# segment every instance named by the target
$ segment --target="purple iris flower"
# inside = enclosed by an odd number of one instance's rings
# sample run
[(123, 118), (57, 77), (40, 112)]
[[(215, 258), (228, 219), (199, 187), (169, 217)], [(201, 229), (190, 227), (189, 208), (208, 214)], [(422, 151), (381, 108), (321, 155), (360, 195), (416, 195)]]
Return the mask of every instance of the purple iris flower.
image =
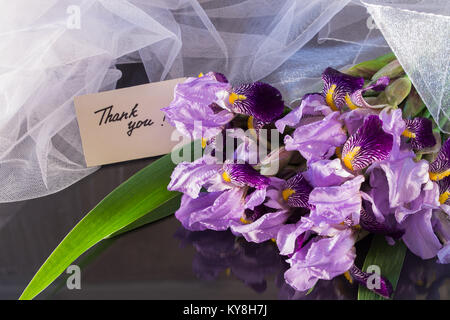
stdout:
[(275, 88), (263, 82), (256, 82), (249, 84), (243, 84), (233, 89), (229, 97), (230, 107), (233, 112), (251, 116), (264, 123), (269, 123), (279, 118), (284, 109), (284, 103), (280, 92)]
[(332, 160), (319, 160), (314, 162), (310, 164), (308, 168), (303, 174), (307, 181), (314, 187), (325, 187), (341, 185), (344, 182), (354, 177), (354, 175), (344, 168), (340, 159), (334, 159)]
[[(291, 267), (285, 274), (285, 280), (295, 289), (301, 291), (308, 290), (320, 279), (330, 280), (334, 277), (345, 273), (357, 282), (367, 286), (368, 275), (354, 266), (356, 233), (359, 229), (358, 223), (374, 229), (381, 226), (373, 217), (365, 213), (362, 206), (361, 185), (365, 178), (361, 175), (355, 176), (346, 170), (339, 159), (333, 160), (322, 160), (310, 163), (307, 171), (302, 174), (305, 178), (314, 187), (309, 195), (308, 200), (310, 211), (309, 215), (304, 215), (297, 223), (286, 223), (279, 230), (276, 241), (281, 254), (289, 257), (288, 261)], [(380, 288), (373, 290), (387, 298), (392, 294), (392, 288), (387, 280), (382, 277)]]
[(354, 247), (355, 241), (353, 233), (350, 229), (346, 229), (339, 232), (334, 237), (327, 237), (317, 236), (313, 238), (299, 250), (294, 253), (287, 261), (292, 266), (285, 273), (285, 280), (295, 289), (301, 291), (305, 291), (314, 286), (319, 279), (331, 280), (333, 278), (344, 273), (352, 267), (356, 256)]
[(381, 77), (374, 83), (364, 88), (363, 89), (364, 79), (350, 76), (340, 72), (331, 68), (327, 68), (323, 74), (324, 85), (323, 94), (326, 99), (326, 103), (334, 110), (341, 110), (346, 104), (350, 111), (342, 114), (340, 119), (344, 121), (346, 128), (349, 134), (353, 134), (362, 124), (365, 118), (370, 115), (375, 115), (379, 113), (380, 108), (386, 107), (383, 105), (372, 106), (364, 99), (363, 95), (367, 90), (382, 91), (389, 83), (389, 77)]
[[(415, 163), (413, 155), (406, 153), (404, 157), (399, 159), (380, 162), (375, 164), (369, 169), (370, 175), (370, 184), (372, 188), (370, 194), (377, 206), (381, 205), (381, 210), (374, 210), (374, 212), (382, 212), (387, 214), (393, 211), (387, 208), (405, 207), (420, 196), (422, 190), (429, 181), (428, 172), (428, 164), (424, 159)], [(384, 215), (380, 216), (378, 214), (377, 219), (382, 222)]]
[(286, 126), (297, 128), (308, 124), (317, 121), (321, 120), (328, 114), (333, 113), (329, 106), (326, 105), (325, 100), (321, 94), (317, 93), (311, 93), (303, 96), (300, 106), (294, 109), (284, 117), (276, 121), (275, 124), (278, 130), (282, 133), (284, 132)]
[[(245, 194), (249, 188), (253, 188), (257, 191), (264, 193), (271, 180), (262, 175), (248, 164), (234, 164), (227, 161), (223, 164), (217, 163), (217, 159), (211, 156), (206, 155), (192, 163), (184, 162), (177, 165), (172, 174), (168, 189), (174, 191), (179, 191), (184, 193), (180, 207), (175, 214), (186, 229), (196, 231), (208, 229), (217, 230), (226, 230), (232, 222), (238, 222), (246, 209), (245, 200)], [(202, 187), (206, 188), (207, 192), (200, 192)]]
[[(342, 274), (346, 274), (348, 279), (352, 282), (354, 280), (360, 284), (367, 287), (370, 274), (363, 272), (354, 265), (354, 261), (356, 257), (354, 245), (356, 240), (355, 227), (351, 222), (342, 223), (334, 226), (318, 225), (308, 218), (304, 217), (295, 225), (285, 225), (280, 231), (277, 238), (277, 243), (280, 249), (280, 253), (289, 256), (288, 263), (292, 266), (285, 272), (285, 281), (297, 290), (302, 291), (310, 289), (320, 279), (330, 280), (335, 277)], [(380, 282), (380, 287), (370, 289), (385, 297), (390, 297), (393, 291), (391, 284), (387, 279), (381, 277)]]
[(370, 183), (372, 188), (369, 194), (363, 194), (364, 199), (371, 205), (365, 208), (372, 211), (378, 222), (382, 223), (386, 226), (390, 226), (391, 230), (404, 230), (402, 240), (413, 253), (425, 260), (434, 257), (443, 247), (437, 236), (433, 221), (433, 211), (438, 210), (441, 204), (438, 184), (430, 180), (428, 172), (428, 162), (422, 160), (418, 162), (414, 161), (414, 155), (409, 152), (402, 152), (403, 157), (393, 160), (387, 160), (370, 167)]
[[(365, 178), (362, 176), (355, 177), (344, 170), (338, 158), (334, 160), (325, 160), (318, 162), (312, 163), (307, 171), (302, 174), (314, 187), (307, 198), (308, 206), (311, 210), (309, 216), (303, 216), (299, 222), (284, 225), (280, 230), (277, 236), (277, 245), (279, 246), (281, 254), (286, 255), (292, 254), (299, 245), (299, 237), (306, 238), (305, 234), (312, 232), (322, 235), (331, 235), (336, 232), (336, 227), (340, 230), (342, 227), (341, 223), (348, 219), (352, 220), (352, 224), (357, 224), (359, 221), (359, 216), (361, 209), (361, 200), (360, 187)], [(334, 180), (334, 184), (329, 183)]]
[(436, 144), (436, 140), (433, 134), (432, 127), (432, 123), (430, 119), (417, 117), (411, 120), (406, 120), (406, 127), (402, 135), (406, 137), (411, 139), (411, 145), (414, 150), (419, 150), (432, 147)]
[(310, 208), (309, 199), (310, 194), (313, 189), (309, 183), (305, 179), (302, 173), (297, 173), (296, 175), (287, 180), (284, 184), (282, 192), (282, 197), (287, 203), (291, 207), (299, 207)]
[(379, 110), (372, 109), (366, 108), (356, 108), (358, 109), (348, 111), (341, 114), (340, 118), (343, 122), (348, 133), (350, 135), (354, 134), (362, 125), (364, 122), (365, 118), (366, 118), (370, 115), (377, 115), (379, 114)]
[(378, 91), (383, 91), (389, 83), (389, 77), (384, 76), (379, 78), (376, 82), (371, 84), (364, 88), (364, 78), (360, 77), (354, 77), (338, 71), (329, 67), (323, 72), (322, 77), (324, 83), (323, 92), (327, 105), (334, 111), (341, 110), (346, 104), (350, 110), (355, 110), (359, 108), (376, 109), (385, 107), (385, 105), (373, 106), (371, 105), (364, 99), (363, 94), (369, 90)]
[(274, 206), (270, 204), (273, 196), (277, 197), (284, 182), (284, 180), (272, 177), (270, 179), (270, 184), (265, 190), (255, 190), (254, 192), (247, 196), (244, 212), (239, 221), (232, 221), (230, 224), (231, 229), (234, 234), (238, 236), (243, 236), (247, 241), (259, 243), (275, 238), (279, 229), (286, 221), (289, 217), (289, 212), (286, 206)]
[(390, 134), (385, 132), (382, 127), (383, 123), (378, 116), (372, 115), (366, 118), (363, 125), (353, 134), (348, 139), (345, 143), (342, 149), (342, 160), (347, 168), (353, 171), (357, 171), (367, 167), (374, 162), (383, 160), (387, 158), (392, 150), (393, 142), (393, 136)]
[[(354, 246), (355, 240), (352, 229), (340, 223), (347, 218), (357, 215), (361, 209), (361, 197), (359, 193), (360, 186), (364, 178), (360, 176), (346, 182), (352, 175), (343, 173), (340, 161), (324, 160), (317, 164), (310, 164), (313, 168), (303, 174), (313, 183), (328, 185), (321, 187), (316, 187), (309, 193), (308, 206), (311, 210), (309, 215), (303, 217), (297, 222), (283, 225), (277, 235), (277, 243), (281, 254), (289, 256), (288, 263), (292, 266), (285, 272), (285, 279), (295, 289), (300, 291), (309, 290), (320, 278), (329, 280), (338, 275), (345, 273), (353, 264), (355, 257), (355, 251)], [(336, 185), (329, 186), (326, 182), (327, 176), (336, 181)], [(326, 169), (321, 172), (321, 166)], [(314, 177), (318, 177), (316, 183)]]
[(223, 74), (210, 72), (197, 78), (189, 78), (183, 83), (178, 84), (175, 89), (173, 102), (167, 107), (162, 109), (166, 114), (169, 123), (176, 127), (182, 134), (197, 139), (203, 139), (203, 143), (218, 134), (234, 117), (236, 113), (244, 114), (251, 117), (249, 123), (255, 123), (259, 126), (273, 121), (281, 115), (284, 109), (284, 103), (278, 90), (268, 84), (261, 82), (241, 85), (233, 89)]
[(345, 132), (342, 127), (342, 123), (339, 119), (339, 112), (334, 112), (326, 105), (323, 97), (319, 94), (309, 94), (304, 96), (300, 106), (292, 111), (283, 118), (275, 122), (277, 128), (282, 134), (287, 126), (296, 128), (292, 135), (286, 135), (284, 141), (286, 150), (291, 151), (298, 150), (304, 158), (311, 162), (318, 160), (330, 158), (334, 153), (336, 148), (344, 143), (347, 137)]
[(384, 108), (386, 105), (378, 105), (374, 106), (370, 104), (364, 99), (363, 95), (366, 91), (370, 90), (379, 91), (383, 91), (389, 83), (389, 78), (385, 76), (379, 78), (376, 82), (364, 88), (359, 89), (355, 91), (348, 96), (346, 96), (346, 103), (348, 107), (352, 110), (359, 108), (375, 109)]
[(364, 78), (356, 77), (351, 76), (340, 72), (330, 67), (329, 67), (322, 73), (322, 79), (324, 83), (323, 91), (323, 95), (325, 98), (327, 104), (333, 111), (337, 111), (343, 108), (346, 104), (346, 100), (349, 100), (349, 96), (356, 91), (362, 89), (364, 82)]
[(441, 148), (436, 158), (430, 165), (430, 179), (436, 181), (440, 180), (450, 175), (450, 139), (447, 139)]
[(411, 215), (407, 216), (401, 225), (405, 229), (405, 233), (402, 239), (410, 251), (424, 259), (429, 259), (436, 256), (442, 247), (442, 245), (439, 240), (434, 231), (432, 221), (432, 209), (424, 208)]
[(376, 218), (375, 214), (373, 212), (371, 207), (367, 204), (367, 211), (363, 206), (361, 210), (360, 219), (360, 224), (361, 228), (375, 234), (380, 234), (393, 239), (400, 239), (404, 234), (404, 230), (398, 227), (398, 224), (388, 220), (390, 219), (386, 219), (382, 222), (379, 222)]
[(360, 175), (350, 180), (345, 182), (340, 185), (325, 187), (318, 187), (314, 188), (309, 197), (309, 202), (311, 206), (314, 206), (314, 210), (311, 211), (309, 218), (319, 225), (324, 224), (332, 225), (341, 223), (348, 218), (352, 219), (354, 224), (358, 224), (361, 208), (362, 199), (359, 191), (362, 183), (364, 180), (364, 176)]
[(258, 193), (254, 196), (250, 195), (246, 201), (246, 210), (240, 224), (236, 222), (231, 223), (231, 230), (237, 235), (241, 235), (245, 237), (247, 241), (256, 242), (262, 242), (267, 240), (276, 238), (279, 230), (288, 220), (291, 216), (294, 208), (309, 208), (308, 198), (312, 188), (303, 177), (301, 172), (286, 181), (272, 177), (271, 183), (265, 191), (264, 195)]
[[(356, 233), (354, 232), (359, 229), (350, 221), (332, 226), (322, 225), (318, 225), (308, 218), (304, 217), (295, 225), (285, 225), (280, 231), (277, 238), (277, 243), (280, 249), (280, 253), (289, 256), (288, 263), (292, 266), (285, 272), (285, 281), (297, 290), (302, 291), (310, 289), (320, 279), (329, 280), (344, 273), (351, 282), (355, 281), (367, 287), (370, 274), (363, 272), (354, 265), (354, 261), (356, 257), (355, 250)], [(387, 279), (381, 277), (380, 282), (380, 287), (370, 289), (385, 297), (391, 297), (393, 290), (391, 284)]]
[(170, 124), (177, 128), (179, 132), (194, 139), (208, 139), (215, 136), (223, 129), (226, 124), (232, 120), (234, 116), (232, 112), (221, 107), (225, 102), (227, 92), (231, 90), (231, 86), (221, 73), (210, 72), (197, 78), (190, 77), (183, 83), (178, 84), (175, 88), (174, 93), (174, 99), (168, 107), (160, 109), (166, 113), (166, 118)]
[[(402, 111), (399, 109), (392, 109), (388, 107), (384, 109), (379, 113), (379, 117), (382, 122), (382, 129), (387, 133), (393, 135), (393, 144), (389, 159), (392, 160), (403, 157), (403, 149), (400, 153), (402, 144), (401, 137), (406, 128), (406, 124), (402, 117)], [(411, 156), (414, 153), (410, 152)]]

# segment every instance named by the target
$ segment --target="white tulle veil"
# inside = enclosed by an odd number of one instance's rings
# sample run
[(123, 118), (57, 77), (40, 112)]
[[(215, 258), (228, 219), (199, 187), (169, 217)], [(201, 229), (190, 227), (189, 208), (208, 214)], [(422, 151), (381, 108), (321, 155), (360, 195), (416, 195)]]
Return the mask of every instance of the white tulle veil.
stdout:
[(279, 88), (288, 102), (314, 89), (321, 72), (328, 66), (341, 68), (393, 50), (437, 122), (449, 114), (449, 66), (450, 2), (446, 0), (366, 0), (362, 1), (338, 0), (58, 0), (4, 0), (0, 12), (0, 202), (9, 202), (43, 196), (63, 189), (93, 172), (98, 168), (86, 168), (73, 103), (73, 96), (115, 88), (121, 73), (115, 66), (122, 63), (143, 62), (149, 81), (188, 76), (211, 70), (222, 72), (234, 83), (254, 81), (262, 79)]

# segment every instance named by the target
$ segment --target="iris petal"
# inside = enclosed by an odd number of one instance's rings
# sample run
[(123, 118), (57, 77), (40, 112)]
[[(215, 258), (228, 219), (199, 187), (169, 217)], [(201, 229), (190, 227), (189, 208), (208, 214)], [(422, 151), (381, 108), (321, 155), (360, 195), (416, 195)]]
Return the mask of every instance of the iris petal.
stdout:
[(420, 150), (426, 148), (432, 147), (436, 144), (436, 140), (433, 134), (432, 127), (432, 121), (426, 118), (422, 118), (418, 117), (411, 120), (405, 120), (406, 124), (406, 128), (402, 135), (411, 138), (411, 144), (412, 148), (416, 150)]
[(281, 94), (279, 90), (263, 82), (256, 82), (249, 84), (245, 84), (233, 89), (233, 91), (230, 95), (230, 99), (231, 107), (234, 112), (249, 115), (265, 123), (268, 123), (273, 121), (280, 117), (284, 109), (284, 103)]
[(228, 83), (228, 81), (226, 77), (222, 73), (214, 72), (209, 72), (208, 75), (211, 74), (218, 82), (227, 83)]
[(350, 275), (355, 281), (382, 296), (388, 298), (392, 295), (393, 291), (392, 285), (386, 278), (382, 277), (379, 278), (379, 288), (369, 288), (368, 285), (370, 282), (370, 277), (373, 276), (373, 273), (368, 273), (364, 272), (358, 268), (354, 264), (349, 270)]
[(300, 207), (309, 208), (310, 206), (308, 202), (309, 199), (309, 195), (313, 189), (309, 183), (307, 182), (302, 173), (299, 173), (287, 180), (283, 187), (282, 192), (283, 199), (287, 202), (289, 206), (294, 207)]
[(374, 214), (368, 211), (361, 207), (360, 222), (360, 226), (364, 229), (372, 233), (386, 235), (384, 236), (389, 236), (395, 239), (400, 239), (403, 235), (405, 231), (398, 229), (388, 226), (386, 223), (378, 222)]
[(361, 89), (365, 83), (363, 78), (354, 77), (340, 72), (330, 67), (329, 67), (323, 72), (322, 77), (324, 84), (323, 90), (323, 94), (325, 98), (328, 105), (335, 111), (341, 109), (346, 103), (345, 98), (347, 94), (351, 94), (357, 90)]
[(234, 234), (242, 236), (248, 241), (258, 243), (269, 240), (276, 237), (279, 230), (282, 227), (289, 216), (289, 212), (284, 210), (273, 212), (268, 212), (264, 205), (259, 206), (261, 207), (256, 207), (254, 213), (250, 213), (247, 209), (245, 215), (245, 223), (241, 224), (235, 222), (231, 223), (231, 229)]
[(430, 180), (440, 180), (450, 175), (450, 140), (447, 140), (441, 148), (436, 158), (430, 165)]
[(357, 90), (350, 95), (346, 97), (346, 102), (350, 109), (356, 109), (357, 107), (368, 108), (377, 108), (384, 107), (384, 105), (379, 105), (375, 106), (371, 105), (364, 99), (363, 94), (364, 93), (369, 90), (380, 91), (384, 90), (389, 83), (389, 77), (381, 77), (373, 84), (366, 87), (362, 89)]
[(347, 168), (351, 170), (360, 170), (365, 168), (376, 161), (381, 161), (387, 158), (392, 150), (393, 142), (393, 136), (383, 131), (382, 126), (382, 122), (377, 115), (372, 115), (367, 117), (362, 126), (345, 142), (342, 152), (342, 159)]
[(267, 187), (270, 183), (270, 178), (262, 175), (249, 164), (238, 164), (230, 163), (226, 162), (223, 166), (223, 170), (222, 175), (225, 181), (230, 182), (240, 187), (247, 186), (253, 187), (257, 189), (263, 189)]
[(199, 139), (203, 138), (208, 139), (215, 136), (232, 120), (234, 115), (230, 111), (225, 109), (220, 106), (225, 98), (218, 96), (221, 91), (226, 93), (231, 89), (231, 85), (226, 82), (226, 78), (222, 75), (214, 72), (210, 72), (198, 78), (189, 78), (184, 82), (177, 85), (174, 90), (174, 98), (170, 105), (160, 110), (165, 112), (167, 121), (181, 133), (194, 139)]

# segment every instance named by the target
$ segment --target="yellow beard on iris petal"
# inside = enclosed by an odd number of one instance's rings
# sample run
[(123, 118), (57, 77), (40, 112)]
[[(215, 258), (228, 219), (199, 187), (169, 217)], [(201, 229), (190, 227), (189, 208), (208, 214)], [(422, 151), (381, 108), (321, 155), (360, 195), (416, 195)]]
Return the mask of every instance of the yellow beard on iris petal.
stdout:
[(229, 100), (230, 104), (234, 104), (236, 100), (245, 100), (248, 98), (244, 95), (239, 95), (233, 92), (229, 95)]
[(350, 97), (349, 94), (346, 94), (345, 96), (345, 100), (347, 104), (347, 106), (352, 110), (356, 110), (354, 109), (360, 108), (352, 102)]
[(241, 217), (240, 220), (243, 224), (249, 224), (252, 222), (248, 220), (247, 220), (243, 217)]
[(231, 182), (231, 179), (229, 175), (225, 170), (222, 174), (222, 176), (223, 180), (227, 182)]
[(288, 188), (289, 189), (284, 189), (282, 192), (282, 198), (286, 201), (288, 201), (288, 199), (291, 195), (295, 193), (295, 190)]
[(350, 274), (349, 271), (347, 271), (344, 273), (344, 277), (350, 282), (351, 285), (353, 283), (353, 279)]
[(326, 94), (326, 102), (329, 107), (334, 111), (338, 111), (338, 109), (336, 105), (335, 106), (334, 98), (333, 98), (336, 87), (336, 86), (334, 83), (329, 89)]
[(444, 204), (448, 199), (450, 195), (450, 192), (448, 191), (443, 192), (445, 193), (440, 194), (439, 199), (440, 204)]
[(342, 160), (347, 168), (353, 171), (353, 166), (352, 162), (356, 156), (359, 152), (360, 151), (360, 147), (358, 146), (352, 149), (346, 154)]
[(249, 116), (248, 121), (247, 119), (247, 123), (248, 129), (254, 129), (253, 120), (254, 119), (253, 116)]
[(416, 138), (416, 134), (412, 132), (407, 129), (405, 129), (402, 134), (404, 136), (410, 138)]
[(430, 172), (429, 175), (431, 180), (436, 181), (441, 180), (446, 177), (450, 175), (450, 169), (448, 169), (443, 172), (439, 172), (435, 173), (436, 172)]

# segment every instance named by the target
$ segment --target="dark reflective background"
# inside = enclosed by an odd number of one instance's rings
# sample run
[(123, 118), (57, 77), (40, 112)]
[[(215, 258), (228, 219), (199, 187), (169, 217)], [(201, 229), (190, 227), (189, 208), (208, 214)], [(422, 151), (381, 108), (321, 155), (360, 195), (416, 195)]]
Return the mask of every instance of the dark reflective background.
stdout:
[[(278, 254), (274, 243), (253, 244), (236, 238), (229, 232), (191, 232), (184, 230), (173, 216), (110, 240), (103, 241), (73, 263), (81, 267), (81, 290), (69, 290), (66, 286), (66, 273), (60, 277), (37, 298), (44, 299), (356, 299), (357, 287), (347, 282), (343, 276), (329, 281), (320, 281), (309, 295), (296, 292), (283, 281), (283, 274), (288, 266)], [(0, 299), (17, 299), (32, 277), (51, 252), (78, 221), (104, 197), (122, 182), (152, 161), (152, 158), (105, 166), (83, 180), (56, 194), (37, 199), (9, 204), (0, 204)], [(408, 253), (396, 293), (395, 299), (450, 299), (450, 267), (436, 264), (434, 260), (424, 261)], [(128, 65), (119, 67), (125, 72), (118, 87), (134, 85), (148, 82), (141, 65)], [(361, 257), (367, 250), (371, 239), (364, 239), (357, 247)]]

